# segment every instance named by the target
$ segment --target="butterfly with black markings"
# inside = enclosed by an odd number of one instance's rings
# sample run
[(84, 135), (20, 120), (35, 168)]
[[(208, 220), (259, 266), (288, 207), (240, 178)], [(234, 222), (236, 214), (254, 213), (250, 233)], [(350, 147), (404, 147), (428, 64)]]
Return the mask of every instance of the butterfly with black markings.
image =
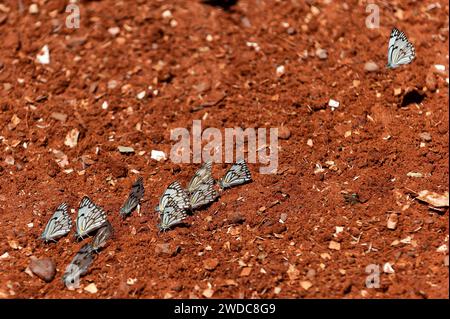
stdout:
[(50, 241), (55, 241), (61, 237), (69, 233), (72, 226), (72, 221), (69, 215), (68, 211), (68, 207), (67, 203), (61, 203), (57, 208), (55, 212), (48, 222), (41, 236), (41, 237), (45, 242)]
[(201, 185), (197, 187), (190, 197), (191, 209), (194, 210), (202, 207), (207, 205), (211, 203), (217, 199), (219, 195), (217, 191), (214, 188), (214, 184), (201, 184)]
[(208, 161), (203, 164), (201, 168), (198, 169), (192, 178), (188, 185), (187, 190), (189, 193), (193, 193), (200, 185), (204, 184), (208, 184), (214, 185), (215, 181), (212, 176), (211, 170), (212, 168), (212, 161)]
[(108, 220), (97, 232), (93, 239), (92, 244), (93, 250), (97, 252), (102, 248), (106, 246), (107, 242), (112, 236), (114, 231), (112, 226)]
[(165, 210), (164, 209), (169, 201), (170, 200), (174, 201), (174, 204), (183, 210), (190, 209), (190, 203), (188, 194), (186, 190), (184, 190), (178, 181), (174, 181), (174, 182), (170, 184), (161, 197), (158, 205), (156, 206), (155, 210), (161, 213)]
[(68, 288), (79, 288), (79, 279), (82, 275), (86, 274), (88, 270), (94, 259), (93, 252), (94, 250), (91, 244), (86, 244), (79, 250), (70, 263), (66, 268), (65, 272), (63, 275), (62, 279), (65, 284)]
[(405, 64), (409, 64), (414, 60), (415, 56), (415, 49), (412, 43), (409, 41), (404, 32), (401, 31), (396, 28), (392, 29), (390, 37), (388, 47), (388, 59), (387, 68), (393, 69)]
[(235, 186), (243, 184), (251, 181), (252, 180), (250, 172), (245, 161), (242, 159), (236, 162), (226, 173), (223, 178), (220, 179), (218, 183), (221, 189), (229, 188)]
[(81, 200), (76, 221), (76, 235), (81, 239), (93, 231), (103, 226), (107, 221), (107, 216), (103, 209), (98, 206), (94, 203), (91, 200), (88, 196), (84, 196)]
[(139, 210), (140, 206), (140, 201), (142, 198), (144, 194), (143, 178), (139, 177), (133, 184), (131, 190), (127, 199), (123, 206), (121, 208), (119, 212), (120, 216), (124, 218), (128, 215), (136, 208)]
[(160, 214), (160, 222), (158, 226), (159, 230), (162, 231), (168, 230), (170, 228), (181, 223), (187, 216), (186, 211), (178, 206), (178, 204), (171, 198), (169, 198), (163, 210)]

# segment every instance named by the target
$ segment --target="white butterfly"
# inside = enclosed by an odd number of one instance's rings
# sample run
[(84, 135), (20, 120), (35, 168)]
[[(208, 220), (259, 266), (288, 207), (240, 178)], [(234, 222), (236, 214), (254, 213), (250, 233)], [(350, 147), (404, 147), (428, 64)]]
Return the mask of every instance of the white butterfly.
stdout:
[(219, 184), (222, 189), (229, 188), (238, 185), (243, 184), (252, 180), (250, 172), (245, 161), (241, 159), (234, 164), (219, 181)]
[(78, 281), (81, 276), (87, 273), (89, 267), (92, 263), (94, 258), (92, 252), (93, 252), (93, 248), (90, 243), (86, 244), (79, 250), (70, 263), (66, 268), (65, 272), (62, 278), (67, 287), (72, 288), (70, 287), (78, 288)]
[(180, 208), (175, 201), (170, 198), (169, 199), (166, 204), (163, 211), (160, 214), (160, 223), (157, 227), (161, 230), (159, 231), (164, 231), (170, 228), (175, 225), (180, 224), (187, 215), (184, 209)]
[(92, 242), (92, 246), (94, 251), (98, 252), (101, 248), (105, 247), (107, 242), (111, 237), (113, 233), (113, 229), (112, 226), (109, 221), (107, 221), (104, 226), (99, 229), (96, 234)]
[(143, 178), (141, 177), (140, 177), (133, 183), (132, 188), (126, 201), (119, 211), (120, 217), (121, 215), (124, 219), (128, 214), (130, 214), (137, 206), (139, 210), (140, 201), (142, 198), (144, 194)]
[(55, 212), (48, 222), (41, 236), (42, 239), (47, 242), (51, 240), (54, 241), (59, 238), (69, 233), (72, 226), (72, 221), (68, 213), (68, 207), (67, 203), (61, 203), (57, 208)]
[(92, 202), (89, 197), (85, 196), (82, 199), (78, 210), (78, 214), (76, 222), (76, 230), (78, 238), (82, 238), (87, 235), (91, 232), (103, 226), (107, 220), (107, 216), (103, 209), (99, 207)]
[(212, 165), (212, 161), (208, 161), (199, 169), (198, 169), (192, 178), (187, 188), (188, 193), (193, 193), (200, 185), (205, 184), (211, 184), (211, 186), (215, 182), (211, 174)]
[(156, 211), (163, 212), (165, 207), (171, 198), (177, 206), (182, 209), (185, 210), (190, 208), (190, 204), (189, 197), (187, 193), (181, 186), (178, 181), (174, 181), (176, 182), (171, 183), (160, 198), (159, 205), (155, 209)]
[(397, 28), (393, 28), (390, 36), (388, 48), (388, 61), (387, 68), (396, 68), (402, 65), (411, 63), (415, 57), (415, 49), (412, 43), (410, 43), (403, 31), (399, 31)]
[(190, 198), (191, 208), (192, 210), (197, 209), (203, 206), (207, 205), (211, 203), (219, 196), (218, 192), (214, 189), (214, 184), (200, 184), (191, 195)]

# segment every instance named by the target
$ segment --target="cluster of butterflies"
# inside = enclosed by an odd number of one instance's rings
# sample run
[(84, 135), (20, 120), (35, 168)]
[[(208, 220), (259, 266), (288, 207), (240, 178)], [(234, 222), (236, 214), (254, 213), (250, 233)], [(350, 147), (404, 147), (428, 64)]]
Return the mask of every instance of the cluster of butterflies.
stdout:
[[(250, 172), (244, 160), (239, 160), (230, 168), (222, 178), (217, 181), (212, 177), (212, 162), (208, 161), (199, 169), (196, 172), (190, 181), (186, 189), (183, 188), (177, 180), (171, 183), (161, 197), (159, 203), (154, 210), (160, 213), (160, 222), (158, 226), (160, 231), (164, 231), (183, 222), (189, 213), (208, 205), (215, 201), (219, 197), (219, 193), (225, 189), (252, 181)], [(214, 187), (218, 185), (219, 191)]]
[[(207, 161), (194, 175), (185, 190), (178, 181), (171, 183), (161, 197), (155, 209), (159, 213), (160, 219), (158, 226), (160, 231), (164, 231), (183, 222), (190, 212), (209, 205), (216, 200), (224, 189), (243, 184), (252, 181), (251, 174), (244, 160), (238, 160), (217, 182), (212, 176), (212, 162)], [(67, 267), (62, 279), (68, 287), (74, 284), (77, 279), (86, 273), (94, 258), (94, 253), (98, 253), (106, 244), (113, 234), (113, 227), (107, 219), (105, 211), (94, 203), (89, 197), (84, 196), (80, 203), (76, 220), (76, 230), (75, 237), (82, 239), (96, 231), (92, 242), (86, 244), (80, 249)], [(68, 234), (72, 227), (72, 220), (69, 215), (67, 203), (61, 203), (48, 222), (41, 236), (45, 242), (54, 241)], [(118, 212), (123, 219), (130, 215), (135, 209), (140, 210), (140, 202), (144, 194), (143, 178), (139, 177), (133, 184), (127, 199)]]

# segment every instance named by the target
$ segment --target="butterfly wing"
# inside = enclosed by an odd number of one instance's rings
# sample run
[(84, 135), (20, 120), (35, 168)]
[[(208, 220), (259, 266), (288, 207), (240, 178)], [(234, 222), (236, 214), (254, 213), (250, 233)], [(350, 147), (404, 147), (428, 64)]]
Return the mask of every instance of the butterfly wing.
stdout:
[(55, 240), (69, 233), (72, 226), (72, 221), (69, 215), (68, 211), (68, 207), (67, 203), (61, 203), (57, 208), (55, 212), (51, 218), (48, 222), (41, 236), (44, 241)]
[(219, 184), (222, 189), (231, 187), (243, 184), (252, 180), (250, 172), (245, 161), (243, 159), (236, 162), (227, 172), (224, 176), (219, 182)]
[(211, 161), (207, 161), (200, 169), (198, 169), (192, 178), (187, 188), (188, 193), (192, 193), (202, 184), (213, 184), (214, 180), (211, 175), (212, 163)]
[(191, 209), (193, 210), (209, 204), (211, 203), (219, 196), (217, 192), (214, 188), (213, 184), (201, 184), (191, 195), (190, 199), (191, 205)]
[(415, 56), (415, 49), (411, 42), (409, 41), (404, 33), (396, 28), (393, 28), (390, 37), (389, 41), (388, 54), (388, 68), (395, 68), (401, 65), (411, 63)]
[(158, 210), (160, 213), (164, 211), (165, 206), (166, 206), (170, 199), (174, 201), (176, 205), (182, 209), (190, 209), (189, 197), (187, 193), (181, 186), (178, 181), (174, 181), (176, 182), (171, 183), (163, 194), (160, 199)]
[(132, 186), (132, 188), (126, 201), (120, 210), (119, 213), (122, 217), (124, 217), (132, 212), (138, 205), (144, 194), (143, 178), (141, 177), (140, 176)]
[(92, 264), (94, 257), (92, 253), (94, 249), (90, 243), (86, 244), (79, 250), (70, 263), (66, 268), (65, 272), (62, 279), (68, 288), (72, 285), (77, 284), (77, 280), (83, 275), (87, 273), (89, 266)]
[(105, 246), (107, 242), (111, 237), (113, 233), (113, 229), (111, 224), (107, 221), (104, 226), (99, 229), (94, 238), (92, 242), (92, 244), (93, 250), (97, 251)]
[(184, 209), (180, 208), (181, 207), (177, 206), (176, 202), (171, 199), (170, 199), (164, 209), (160, 215), (160, 223), (158, 226), (161, 231), (166, 230), (177, 224), (181, 223), (183, 220), (187, 215)]
[(107, 220), (106, 214), (103, 209), (99, 207), (92, 202), (89, 197), (86, 196), (85, 195), (81, 201), (76, 222), (76, 228), (78, 237), (82, 237), (104, 225)]

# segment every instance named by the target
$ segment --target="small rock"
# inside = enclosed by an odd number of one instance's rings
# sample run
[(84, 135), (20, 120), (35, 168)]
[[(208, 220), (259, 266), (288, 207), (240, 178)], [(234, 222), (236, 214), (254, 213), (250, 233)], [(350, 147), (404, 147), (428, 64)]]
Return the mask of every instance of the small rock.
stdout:
[(116, 36), (120, 33), (120, 28), (118, 27), (112, 27), (108, 29), (108, 33), (115, 37)]
[(153, 150), (151, 152), (151, 158), (157, 161), (165, 160), (167, 159), (166, 155), (163, 151)]
[(219, 262), (220, 261), (216, 258), (208, 258), (203, 261), (204, 268), (207, 270), (212, 271), (218, 266)]
[(308, 139), (307, 141), (307, 145), (310, 147), (313, 147), (313, 140), (312, 139)]
[(434, 66), (437, 71), (444, 72), (446, 69), (445, 65), (435, 64)]
[(330, 99), (328, 103), (328, 105), (331, 109), (333, 111), (337, 108), (339, 107), (340, 103), (338, 101), (331, 99)]
[(13, 165), (15, 164), (15, 160), (14, 159), (11, 155), (7, 155), (5, 158), (5, 163), (8, 165)]
[(244, 267), (241, 272), (240, 275), (240, 277), (245, 277), (249, 276), (252, 270), (252, 267)]
[(409, 172), (406, 174), (408, 177), (421, 178), (423, 177), (423, 174), (419, 172)]
[(328, 57), (327, 51), (323, 49), (319, 48), (320, 49), (317, 49), (315, 53), (318, 58), (322, 60), (326, 60)]
[(126, 285), (130, 285), (130, 286), (135, 284), (137, 282), (137, 278), (128, 278), (126, 283), (128, 284)]
[(448, 251), (448, 248), (446, 244), (444, 244), (440, 246), (436, 249), (436, 252), (440, 252), (445, 253)]
[(118, 149), (120, 153), (134, 153), (134, 148), (125, 146), (118, 146)]
[(375, 72), (379, 70), (379, 69), (378, 65), (374, 62), (373, 61), (369, 61), (367, 62), (366, 62), (364, 66), (364, 70), (367, 72)]
[(0, 257), (0, 260), (4, 260), (9, 258), (10, 256), (8, 252), (3, 253)]
[(275, 287), (274, 290), (274, 294), (279, 294), (281, 291), (282, 290), (281, 287)]
[(108, 109), (109, 104), (108, 103), (107, 101), (104, 101), (102, 104), (101, 108), (104, 110)]
[(437, 87), (437, 80), (435, 75), (433, 72), (429, 72), (426, 77), (426, 81), (425, 79), (427, 89), (431, 91), (432, 92), (436, 91)]
[(398, 215), (395, 213), (391, 213), (388, 219), (387, 224), (387, 228), (391, 230), (395, 230), (397, 226), (398, 220)]
[(394, 91), (394, 96), (399, 96), (402, 92), (402, 88), (395, 88)]
[(228, 219), (230, 224), (241, 224), (245, 222), (245, 217), (239, 212), (234, 212), (229, 214), (228, 213), (227, 219)]
[(170, 10), (166, 10), (162, 12), (162, 17), (166, 19), (168, 19), (172, 17), (172, 14)]
[(210, 288), (208, 288), (204, 290), (202, 294), (203, 296), (207, 298), (211, 298), (213, 296), (214, 292), (215, 291)]
[(164, 243), (160, 243), (155, 246), (155, 253), (158, 255), (166, 255), (172, 257), (176, 256), (180, 251), (181, 250), (180, 246), (174, 245), (175, 244)]
[(341, 246), (340, 243), (334, 241), (330, 241), (329, 245), (329, 249), (338, 250), (340, 250)]
[(285, 73), (285, 67), (282, 65), (278, 66), (277, 65), (276, 72), (277, 76), (280, 77)]
[(395, 273), (394, 269), (393, 269), (391, 264), (389, 263), (385, 263), (383, 266), (383, 272), (389, 274)]
[(43, 64), (49, 64), (50, 62), (50, 55), (48, 45), (44, 45), (37, 55), (36, 58), (38, 63)]
[(138, 98), (136, 99), (142, 100), (146, 95), (146, 91), (142, 91), (138, 93), (136, 97)]
[(91, 283), (85, 287), (84, 290), (92, 294), (94, 294), (98, 292), (98, 290), (95, 284), (96, 283)]
[(111, 90), (115, 89), (118, 85), (118, 82), (115, 80), (109, 80), (107, 84), (107, 88)]
[(68, 146), (71, 148), (75, 147), (77, 145), (79, 134), (79, 130), (75, 128), (74, 128), (67, 133), (64, 143), (64, 145)]
[(67, 115), (67, 114), (56, 112), (52, 112), (50, 116), (54, 119), (62, 122), (66, 122), (68, 116)]
[(30, 5), (29, 8), (29, 13), (35, 15), (39, 13), (39, 9), (37, 4), (34, 3)]
[(286, 140), (290, 138), (291, 134), (290, 129), (285, 126), (281, 126), (278, 131), (278, 137)]
[(286, 219), (287, 221), (288, 215), (287, 213), (286, 213), (281, 213), (279, 222), (281, 223), (285, 223)]
[(425, 142), (430, 142), (432, 139), (431, 134), (427, 132), (423, 132), (419, 134), (420, 139)]
[(39, 259), (33, 256), (32, 255), (31, 260), (29, 266), (30, 270), (37, 276), (46, 282), (48, 282), (52, 281), (56, 274), (56, 267), (55, 263), (52, 259), (48, 258)]
[(313, 284), (309, 281), (300, 281), (300, 286), (305, 290), (307, 290), (312, 287)]

